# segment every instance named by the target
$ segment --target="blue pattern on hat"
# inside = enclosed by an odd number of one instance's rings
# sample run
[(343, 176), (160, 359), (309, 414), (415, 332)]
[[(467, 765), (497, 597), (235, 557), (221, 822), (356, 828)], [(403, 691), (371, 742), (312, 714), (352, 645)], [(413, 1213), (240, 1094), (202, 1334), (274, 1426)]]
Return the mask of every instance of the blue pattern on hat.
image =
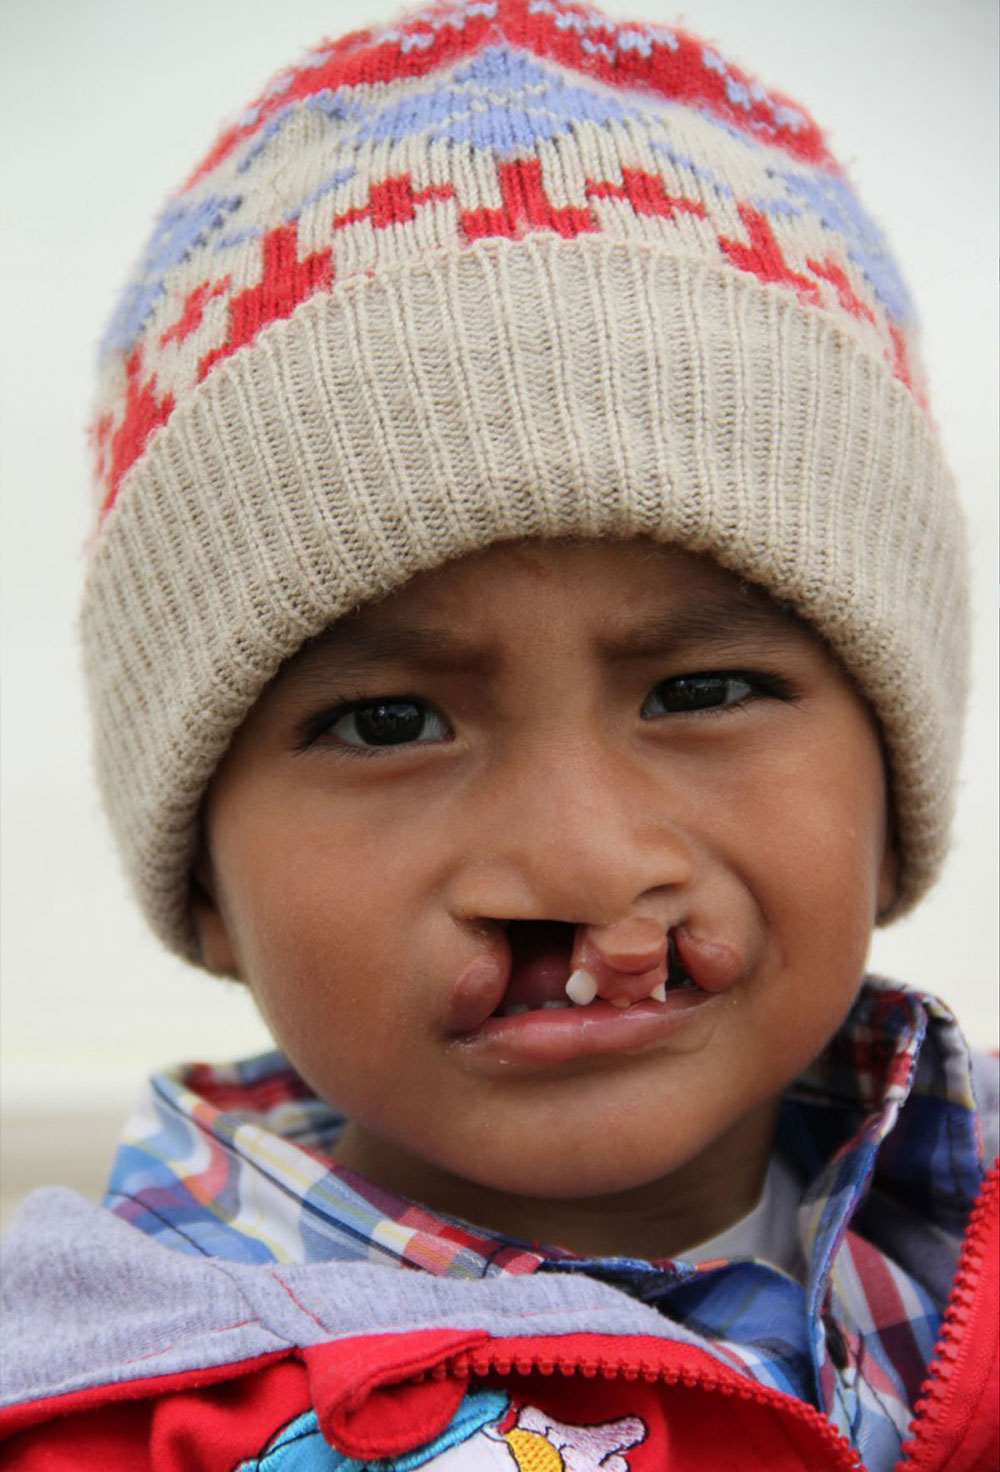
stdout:
[(115, 351), (128, 353), (137, 341), (156, 302), (164, 291), (164, 281), (170, 270), (182, 262), (192, 250), (221, 228), (226, 218), (242, 202), (239, 196), (227, 198), (213, 193), (193, 202), (188, 196), (172, 201), (158, 218), (135, 277), (121, 295), (99, 348), (101, 358)]
[[(454, 73), (451, 84), (439, 84), (423, 93), (408, 96), (380, 112), (358, 134), (358, 141), (374, 140), (391, 142), (427, 129), (434, 140), (445, 140), (507, 155), (569, 133), (584, 120), (600, 125), (637, 116), (637, 111), (611, 94), (568, 83), (521, 52), (499, 44), (488, 48)], [(495, 93), (502, 87), (504, 103), (495, 102)]]
[(905, 324), (913, 318), (914, 312), (912, 301), (879, 229), (863, 209), (847, 183), (834, 174), (787, 172), (775, 171), (775, 177), (782, 180), (791, 193), (815, 211), (823, 225), (843, 238), (848, 258), (862, 271), (883, 307), (895, 322)]

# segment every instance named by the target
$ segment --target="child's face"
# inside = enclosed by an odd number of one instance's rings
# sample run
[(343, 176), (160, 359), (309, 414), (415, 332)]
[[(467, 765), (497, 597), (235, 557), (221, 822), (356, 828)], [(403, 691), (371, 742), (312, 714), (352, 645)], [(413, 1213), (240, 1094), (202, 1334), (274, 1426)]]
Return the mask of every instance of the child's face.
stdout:
[[(416, 578), (400, 592), (339, 623), (285, 666), (239, 731), (207, 797), (204, 878), (212, 896), (195, 907), (207, 963), (245, 978), (278, 1040), (304, 1078), (351, 1119), (339, 1158), (389, 1184), (482, 1221), (482, 1199), (592, 1197), (643, 1186), (691, 1166), (740, 1160), (758, 1182), (779, 1092), (825, 1045), (854, 998), (876, 913), (891, 897), (894, 867), (886, 833), (883, 767), (873, 718), (832, 659), (810, 633), (710, 561), (642, 542), (503, 545)], [(600, 1000), (568, 1011), (540, 1005), (562, 997), (574, 941), (632, 915), (663, 927), (698, 985), (623, 1010)], [(530, 1009), (500, 1018), (507, 1004)]]

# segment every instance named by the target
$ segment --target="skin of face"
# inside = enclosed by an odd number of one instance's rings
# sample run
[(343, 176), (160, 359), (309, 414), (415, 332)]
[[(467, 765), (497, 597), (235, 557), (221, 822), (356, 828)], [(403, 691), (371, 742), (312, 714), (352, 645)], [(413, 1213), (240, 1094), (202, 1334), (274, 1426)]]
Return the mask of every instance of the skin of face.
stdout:
[[(879, 733), (867, 706), (821, 642), (797, 620), (706, 558), (637, 541), (504, 543), (415, 578), (399, 592), (340, 621), (286, 664), (239, 729), (207, 795), (194, 912), (206, 965), (244, 980), (295, 1069), (350, 1120), (336, 1151), (338, 1161), (430, 1206), (512, 1235), (586, 1251), (665, 1257), (714, 1234), (751, 1208), (762, 1186), (781, 1091), (825, 1046), (855, 999), (876, 914), (891, 900), (895, 876)], [(614, 1034), (608, 1050), (538, 1062), (484, 1040), (475, 1027), (520, 921), (562, 921), (578, 938), (641, 915), (720, 960), (722, 984), (660, 1035)], [(626, 1029), (655, 1003), (619, 1015)]]

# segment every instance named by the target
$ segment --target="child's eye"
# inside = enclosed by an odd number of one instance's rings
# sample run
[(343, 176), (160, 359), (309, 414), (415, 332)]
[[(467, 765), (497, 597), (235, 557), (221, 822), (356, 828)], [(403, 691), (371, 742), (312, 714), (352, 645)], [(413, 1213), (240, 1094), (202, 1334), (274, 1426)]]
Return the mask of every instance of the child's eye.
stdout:
[(643, 703), (640, 714), (646, 720), (664, 716), (699, 712), (728, 707), (738, 707), (759, 696), (788, 699), (788, 693), (777, 680), (738, 671), (722, 671), (678, 676), (663, 681), (654, 688)]
[(352, 747), (363, 748), (398, 746), (413, 743), (444, 740), (452, 734), (448, 724), (440, 714), (420, 700), (402, 697), (359, 702), (331, 713), (323, 719), (321, 730), (315, 733)]

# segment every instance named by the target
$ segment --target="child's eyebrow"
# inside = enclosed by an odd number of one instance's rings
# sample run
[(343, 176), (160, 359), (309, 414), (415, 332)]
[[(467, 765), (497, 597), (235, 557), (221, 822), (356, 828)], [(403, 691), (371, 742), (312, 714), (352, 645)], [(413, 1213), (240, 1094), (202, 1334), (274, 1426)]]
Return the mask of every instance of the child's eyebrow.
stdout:
[(620, 632), (603, 635), (599, 646), (609, 657), (671, 656), (691, 648), (728, 647), (763, 641), (772, 646), (799, 645), (811, 636), (809, 629), (794, 612), (750, 590), (701, 596), (682, 607), (635, 622)]
[(489, 647), (455, 635), (443, 628), (408, 625), (396, 627), (366, 626), (348, 616), (307, 641), (293, 662), (296, 667), (311, 667), (315, 661), (327, 660), (336, 664), (338, 672), (348, 677), (356, 672), (363, 674), (383, 666), (412, 664), (431, 669), (465, 670), (485, 672), (499, 661)]
[[(602, 656), (611, 660), (672, 657), (689, 649), (730, 648), (764, 640), (771, 646), (801, 643), (810, 633), (794, 614), (749, 590), (701, 596), (678, 609), (623, 621), (619, 628), (600, 630), (595, 643)], [(305, 675), (321, 664), (334, 663), (340, 676), (366, 675), (383, 667), (411, 664), (425, 669), (487, 674), (499, 667), (500, 653), (490, 642), (456, 634), (443, 627), (367, 625), (348, 616), (307, 642), (289, 668)]]

